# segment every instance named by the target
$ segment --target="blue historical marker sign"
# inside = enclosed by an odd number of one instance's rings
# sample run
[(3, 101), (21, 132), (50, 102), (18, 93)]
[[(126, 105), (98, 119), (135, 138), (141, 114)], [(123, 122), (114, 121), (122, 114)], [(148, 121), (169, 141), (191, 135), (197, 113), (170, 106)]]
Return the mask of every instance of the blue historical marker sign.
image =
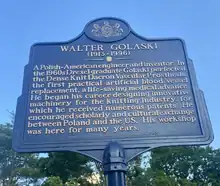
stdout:
[(42, 152), (67, 150), (72, 151), (90, 152), (103, 150), (110, 141), (118, 141), (126, 149), (179, 145), (198, 145), (209, 144), (213, 139), (212, 130), (202, 91), (198, 87), (192, 61), (188, 58), (184, 41), (178, 38), (154, 39), (144, 38), (133, 31), (125, 21), (115, 18), (101, 18), (89, 22), (85, 27), (83, 32), (76, 38), (67, 42), (41, 43), (34, 44), (31, 48), (29, 62), (25, 67), (22, 94), (18, 99), (14, 129), (13, 144), (14, 149), (19, 152)]

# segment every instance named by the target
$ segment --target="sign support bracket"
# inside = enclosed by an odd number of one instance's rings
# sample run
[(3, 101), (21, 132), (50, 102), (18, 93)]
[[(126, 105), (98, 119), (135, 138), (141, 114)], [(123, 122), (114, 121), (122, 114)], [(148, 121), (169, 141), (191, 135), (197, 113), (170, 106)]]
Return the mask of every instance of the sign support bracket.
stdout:
[(103, 158), (103, 163), (104, 173), (106, 178), (107, 186), (126, 186), (126, 179), (127, 166), (125, 152), (124, 148), (117, 142), (110, 142), (106, 147), (104, 151)]

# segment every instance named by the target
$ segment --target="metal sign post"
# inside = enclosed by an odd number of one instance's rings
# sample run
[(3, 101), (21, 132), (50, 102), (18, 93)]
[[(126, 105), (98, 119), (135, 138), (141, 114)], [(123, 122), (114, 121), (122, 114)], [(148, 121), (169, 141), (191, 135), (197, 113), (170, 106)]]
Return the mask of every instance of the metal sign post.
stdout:
[(127, 166), (125, 156), (125, 152), (123, 148), (119, 143), (115, 142), (110, 142), (104, 151), (103, 161), (104, 173), (106, 177), (107, 185), (108, 186), (126, 186), (126, 182), (125, 175), (127, 171)]

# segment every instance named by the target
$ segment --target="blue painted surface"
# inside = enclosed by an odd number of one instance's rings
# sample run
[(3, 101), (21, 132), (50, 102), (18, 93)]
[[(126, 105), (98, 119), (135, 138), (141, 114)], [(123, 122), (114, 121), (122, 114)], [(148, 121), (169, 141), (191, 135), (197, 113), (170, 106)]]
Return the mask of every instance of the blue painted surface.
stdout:
[[(63, 150), (78, 151), (88, 151), (103, 150), (108, 143), (113, 140), (119, 141), (126, 149), (173, 145), (208, 144), (213, 140), (212, 130), (203, 96), (198, 87), (192, 61), (188, 58), (184, 41), (179, 38), (167, 38), (151, 39), (143, 37), (134, 32), (124, 20), (113, 18), (101, 18), (88, 23), (82, 33), (74, 39), (66, 42), (42, 43), (34, 44), (31, 48), (29, 62), (25, 67), (22, 95), (18, 98), (14, 131), (13, 142), (14, 150), (21, 152), (42, 152)], [(114, 132), (114, 125), (108, 125), (109, 129), (107, 133), (86, 133), (85, 130), (76, 134), (70, 133), (51, 135), (42, 134), (38, 135), (31, 135), (27, 134), (28, 127), (28, 118), (32, 116), (29, 109), (33, 79), (33, 70), (36, 65), (59, 65), (64, 67), (66, 65), (88, 65), (103, 64), (108, 65), (110, 70), (115, 64), (131, 64), (136, 62), (175, 61), (178, 60), (185, 63), (186, 73), (188, 79), (187, 90), (192, 98), (194, 105), (192, 109), (195, 112), (196, 122), (179, 122), (163, 124), (157, 122), (153, 124), (144, 124), (140, 118), (126, 125), (126, 121), (129, 117), (121, 117), (125, 126), (134, 126), (132, 131)], [(87, 56), (89, 50), (80, 52), (62, 52), (60, 46), (77, 46), (80, 45), (103, 45), (102, 54), (98, 58), (103, 60), (98, 61), (96, 56)], [(124, 56), (126, 59), (122, 60), (120, 55), (114, 56), (114, 48), (117, 46), (121, 47), (122, 51), (128, 51), (130, 55)], [(151, 47), (147, 50), (134, 50), (137, 43), (140, 47), (143, 42), (145, 47), (148, 45), (156, 47), (156, 50), (152, 50)], [(68, 108), (80, 108), (73, 100)], [(106, 57), (112, 55), (112, 62), (106, 61)], [(180, 108), (181, 103), (177, 100), (176, 105), (176, 109)], [(86, 93), (82, 93), (82, 87), (78, 89), (83, 98)], [(138, 67), (131, 67), (134, 71), (142, 69)], [(149, 90), (158, 85), (148, 85)], [(91, 105), (91, 100), (87, 99), (87, 106)], [(100, 106), (105, 107), (107, 104), (107, 100)], [(137, 86), (141, 86), (141, 82), (139, 78)], [(53, 114), (58, 114), (54, 112), (55, 108), (51, 107)], [(118, 93), (114, 89), (111, 94)], [(103, 88), (106, 81), (102, 80)], [(64, 126), (65, 130), (68, 131), (68, 126)], [(172, 85), (181, 85), (181, 83), (175, 83)], [(130, 111), (125, 111), (126, 116)], [(67, 83), (73, 82), (73, 80), (69, 80)], [(91, 119), (91, 124), (94, 120), (95, 119)], [(99, 25), (99, 27), (93, 25), (95, 24)], [(56, 77), (62, 77), (61, 74)], [(111, 87), (116, 88), (116, 86)]]

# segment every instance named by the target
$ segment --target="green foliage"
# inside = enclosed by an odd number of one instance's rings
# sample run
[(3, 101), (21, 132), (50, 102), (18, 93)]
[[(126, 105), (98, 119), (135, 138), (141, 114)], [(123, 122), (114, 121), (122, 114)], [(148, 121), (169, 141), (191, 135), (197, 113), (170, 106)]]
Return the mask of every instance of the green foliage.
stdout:
[(86, 181), (87, 180), (82, 180), (81, 183), (78, 179), (78, 181), (73, 179), (74, 180), (68, 180), (67, 182), (63, 183), (63, 181), (59, 178), (61, 177), (55, 176), (50, 176), (52, 177), (48, 177), (46, 180), (42, 185), (43, 186), (82, 186), (80, 185), (85, 186), (95, 186), (95, 184), (92, 184)]
[(63, 186), (62, 180), (58, 177), (52, 176), (54, 177), (48, 177), (46, 181), (41, 185), (43, 186)]
[[(220, 186), (219, 180), (220, 158), (220, 149), (214, 150), (209, 147), (204, 148), (202, 147), (168, 147), (166, 148), (160, 148), (154, 149), (151, 153), (151, 155), (138, 157), (136, 159), (129, 163), (127, 177), (127, 185), (130, 186), (209, 186), (211, 183), (211, 186)], [(78, 174), (75, 174), (75, 177), (71, 176), (67, 177), (75, 181), (71, 184), (79, 183), (80, 185), (87, 186), (92, 186), (96, 185), (103, 186), (103, 182), (98, 184), (92, 184), (88, 182), (85, 178), (90, 176), (91, 171)], [(101, 168), (100, 164), (97, 164), (98, 169), (102, 179), (103, 174)], [(64, 162), (62, 157), (58, 156), (62, 159), (57, 160), (59, 162)], [(69, 159), (70, 162), (76, 160)], [(67, 171), (70, 167), (66, 169)]]
[(77, 153), (71, 152), (52, 152), (54, 153), (49, 153), (48, 157), (39, 159), (39, 165), (41, 172), (43, 172), (47, 177), (50, 176), (58, 176), (63, 182), (63, 183), (67, 182), (68, 179), (73, 179), (81, 177), (85, 177), (91, 174), (92, 174), (92, 168), (86, 164), (89, 162), (89, 159), (86, 157)]
[(159, 148), (152, 151), (152, 156), (150, 162), (151, 167), (153, 171), (162, 170), (167, 175), (171, 176), (175, 178), (177, 183), (186, 185), (186, 179), (191, 182), (199, 185), (204, 186), (208, 184), (215, 184), (215, 182), (220, 185), (220, 180), (219, 182), (220, 174), (219, 172), (220, 168), (220, 153), (219, 149), (214, 151), (211, 147), (204, 147), (206, 148), (198, 147), (167, 147), (165, 148)]
[(36, 165), (37, 165), (38, 157), (36, 154), (32, 154), (16, 153), (12, 148), (12, 133), (13, 115), (11, 123), (4, 124), (0, 124), (0, 180), (3, 185), (4, 186), (10, 186), (17, 185), (17, 181), (20, 180), (24, 180), (25, 178), (25, 182), (23, 182), (23, 186), (28, 185), (31, 183), (36, 183), (37, 181), (42, 175)]

